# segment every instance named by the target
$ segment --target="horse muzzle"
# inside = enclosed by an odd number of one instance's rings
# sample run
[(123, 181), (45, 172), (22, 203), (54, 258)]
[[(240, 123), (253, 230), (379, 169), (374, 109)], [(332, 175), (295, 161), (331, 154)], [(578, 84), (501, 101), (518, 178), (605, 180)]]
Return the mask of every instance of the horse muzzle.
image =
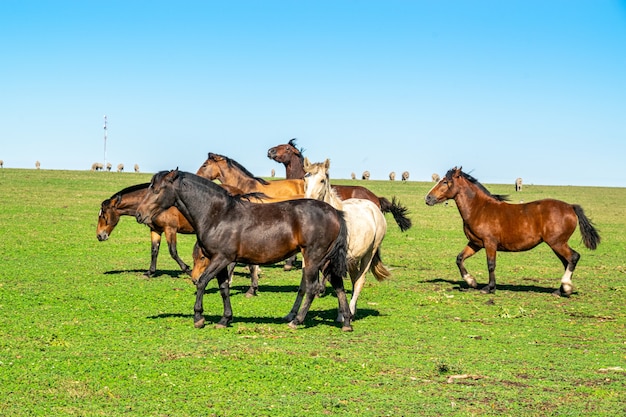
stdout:
[(429, 194), (425, 197), (425, 203), (430, 206), (433, 206), (439, 202), (437, 198)]
[(137, 212), (135, 215), (135, 217), (138, 223), (143, 224), (148, 224), (150, 221), (150, 217), (142, 214), (142, 213)]
[(105, 241), (107, 240), (109, 236), (107, 232), (105, 231), (104, 231), (97, 234), (97, 237), (99, 241)]
[(267, 153), (267, 157), (271, 159), (274, 159), (276, 156), (276, 151), (272, 148), (270, 148)]

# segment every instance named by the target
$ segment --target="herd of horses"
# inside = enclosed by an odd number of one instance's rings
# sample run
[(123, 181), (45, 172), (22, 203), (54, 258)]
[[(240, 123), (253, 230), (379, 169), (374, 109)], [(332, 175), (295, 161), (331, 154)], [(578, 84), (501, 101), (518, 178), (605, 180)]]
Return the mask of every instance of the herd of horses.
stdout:
[[(368, 271), (379, 281), (389, 278), (391, 273), (382, 261), (380, 249), (388, 227), (383, 213), (389, 213), (402, 232), (412, 227), (408, 209), (397, 201), (376, 195), (363, 186), (332, 184), (329, 176), (330, 160), (312, 164), (292, 141), (270, 148), (266, 156), (285, 166), (286, 179), (268, 181), (255, 176), (235, 160), (211, 152), (195, 174), (176, 169), (155, 174), (150, 182), (122, 189), (101, 203), (96, 236), (101, 241), (107, 240), (122, 216), (132, 216), (150, 228), (152, 242), (150, 267), (144, 275), (151, 276), (155, 273), (161, 237), (164, 232), (170, 253), (184, 273), (190, 274), (196, 288), (196, 301), (194, 307), (194, 326), (204, 327), (203, 298), (208, 283), (216, 277), (223, 304), (223, 314), (216, 327), (227, 327), (233, 318), (229, 289), (235, 263), (248, 264), (252, 281), (246, 296), (257, 295), (259, 266), (292, 259), (299, 253), (302, 257), (302, 277), (292, 309), (284, 318), (292, 329), (303, 323), (314, 299), (324, 291), (327, 281), (333, 287), (338, 299), (338, 320), (344, 331), (351, 331), (359, 297)], [(436, 183), (425, 197), (425, 204), (432, 205), (453, 199), (459, 209), (468, 243), (455, 260), (462, 278), (471, 288), (477, 288), (477, 283), (464, 266), (464, 260), (485, 248), (490, 282), (480, 291), (493, 294), (496, 289), (496, 251), (526, 251), (545, 241), (562, 262), (565, 270), (555, 295), (570, 296), (573, 290), (571, 278), (580, 257), (567, 243), (578, 223), (586, 248), (595, 249), (600, 242), (599, 234), (580, 206), (550, 199), (518, 204), (509, 204), (505, 196), (492, 194), (473, 177), (455, 167)], [(196, 235), (192, 268), (179, 257), (176, 246), (177, 233)], [(344, 284), (345, 276), (351, 277), (352, 294), (349, 304)]]

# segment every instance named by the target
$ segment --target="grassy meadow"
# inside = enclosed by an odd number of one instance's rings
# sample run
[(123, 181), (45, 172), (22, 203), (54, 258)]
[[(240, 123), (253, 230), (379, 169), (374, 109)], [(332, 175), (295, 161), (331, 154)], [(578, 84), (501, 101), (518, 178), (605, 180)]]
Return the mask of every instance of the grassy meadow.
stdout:
[[(249, 283), (244, 267), (238, 266), (231, 293), (235, 320), (228, 329), (213, 329), (223, 310), (216, 283), (210, 282), (204, 302), (207, 325), (204, 329), (193, 328), (194, 287), (169, 256), (164, 238), (155, 277), (144, 278), (150, 259), (149, 229), (126, 216), (105, 243), (95, 239), (100, 202), (124, 187), (150, 180), (150, 174), (100, 172), (0, 169), (0, 416), (293, 416), (297, 415), (422, 416), (533, 416), (626, 415), (626, 188), (527, 186), (518, 194), (512, 184), (484, 184), (493, 193), (510, 194), (514, 203), (550, 197), (581, 205), (599, 230), (603, 241), (595, 252), (583, 247), (578, 229), (569, 242), (582, 256), (573, 278), (575, 293), (569, 298), (556, 298), (550, 293), (558, 287), (563, 267), (546, 244), (525, 253), (498, 253), (496, 294), (465, 290), (454, 260), (466, 242), (454, 203), (427, 207), (423, 199), (433, 183), (341, 180), (335, 183), (366, 185), (379, 196), (396, 197), (410, 209), (413, 228), (402, 234), (390, 216), (382, 253), (383, 260), (392, 270), (393, 278), (379, 283), (370, 275), (362, 293), (353, 333), (343, 333), (335, 322), (337, 302), (331, 290), (314, 302), (305, 325), (294, 331), (280, 320), (292, 306), (301, 271), (284, 272), (281, 265), (263, 266), (258, 298), (243, 297)], [(488, 281), (484, 250), (466, 263), (481, 285)], [(180, 257), (190, 264), (194, 237), (179, 235)]]

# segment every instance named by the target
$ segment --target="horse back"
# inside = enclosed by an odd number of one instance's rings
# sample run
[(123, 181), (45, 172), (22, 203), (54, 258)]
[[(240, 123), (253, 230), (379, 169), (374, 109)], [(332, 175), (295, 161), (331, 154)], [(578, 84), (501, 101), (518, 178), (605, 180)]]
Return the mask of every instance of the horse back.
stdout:
[(340, 185), (331, 185), (341, 200), (346, 200), (350, 198), (355, 198), (364, 199), (368, 200), (372, 202), (380, 209), (381, 206), (379, 198), (372, 192), (368, 189), (364, 187), (360, 186)]

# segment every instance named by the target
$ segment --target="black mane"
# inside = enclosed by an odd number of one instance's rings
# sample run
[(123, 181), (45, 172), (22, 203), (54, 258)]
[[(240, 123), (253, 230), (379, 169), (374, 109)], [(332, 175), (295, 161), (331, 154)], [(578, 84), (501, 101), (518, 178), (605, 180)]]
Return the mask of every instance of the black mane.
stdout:
[[(498, 201), (510, 201), (509, 196), (507, 195), (493, 194), (488, 190), (475, 178), (469, 174), (462, 171), (460, 171), (462, 176), (470, 182), (475, 185), (488, 196), (493, 198)], [(451, 180), (453, 175), (458, 169), (454, 168), (449, 170), (446, 174), (446, 179)]]
[(300, 157), (300, 159), (303, 159), (303, 154), (305, 150), (306, 149), (302, 148), (298, 149), (296, 145), (296, 138), (293, 138), (288, 141), (288, 145), (289, 145), (294, 148), (295, 152), (296, 155)]
[(268, 182), (262, 178), (256, 177), (249, 171), (246, 168), (236, 161), (223, 155), (213, 154), (222, 158), (226, 161), (229, 166), (233, 166), (237, 168), (242, 171), (245, 175), (251, 178), (264, 185), (268, 185)]

